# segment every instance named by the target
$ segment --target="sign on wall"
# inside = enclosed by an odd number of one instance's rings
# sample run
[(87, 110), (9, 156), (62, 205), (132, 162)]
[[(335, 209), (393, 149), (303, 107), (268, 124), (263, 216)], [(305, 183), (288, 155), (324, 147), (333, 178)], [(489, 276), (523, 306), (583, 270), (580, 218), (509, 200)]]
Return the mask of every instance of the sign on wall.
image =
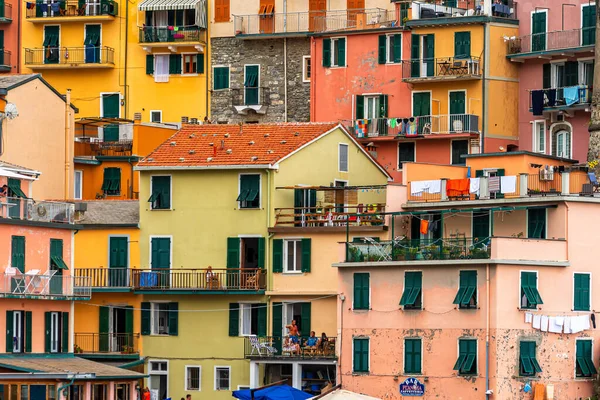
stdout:
[(415, 397), (419, 396), (423, 396), (425, 391), (425, 385), (421, 383), (418, 379), (414, 378), (408, 378), (400, 384), (399, 389), (400, 395), (409, 397), (411, 396)]

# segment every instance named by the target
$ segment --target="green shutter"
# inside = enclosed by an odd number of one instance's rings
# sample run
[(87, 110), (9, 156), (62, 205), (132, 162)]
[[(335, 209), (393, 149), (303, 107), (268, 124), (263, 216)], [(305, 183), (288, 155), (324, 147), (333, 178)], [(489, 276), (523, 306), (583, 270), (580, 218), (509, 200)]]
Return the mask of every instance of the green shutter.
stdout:
[(394, 53), (394, 57), (393, 62), (396, 63), (401, 63), (402, 51), (402, 35), (400, 34), (396, 34), (392, 36)]
[(52, 348), (51, 343), (51, 312), (45, 312), (45, 327), (44, 325), (45, 333), (45, 351), (46, 353), (50, 353)]
[(596, 13), (596, 5), (587, 5), (582, 7), (582, 31), (581, 35), (582, 37), (581, 42), (582, 46), (586, 46), (595, 44)]
[(301, 303), (301, 315), (300, 328), (302, 336), (309, 336), (311, 329), (311, 302)]
[(257, 308), (257, 336), (261, 337), (265, 337), (267, 334), (267, 304), (261, 304), (263, 303), (259, 304), (256, 304)]
[(146, 55), (146, 74), (152, 75), (154, 72), (154, 56), (152, 55)]
[(405, 346), (405, 374), (421, 374), (421, 338), (408, 338), (404, 340)]
[(379, 107), (380, 105), (379, 116), (381, 118), (387, 118), (388, 116), (388, 95), (379, 95)]
[(152, 207), (154, 209), (170, 209), (171, 205), (171, 176), (152, 176), (152, 193), (149, 202), (153, 202)]
[(574, 273), (574, 311), (590, 311), (590, 303), (589, 299), (590, 289), (590, 275), (586, 274)]
[(460, 374), (470, 374), (476, 372), (476, 364), (477, 344), (476, 340), (472, 339), (459, 339), (459, 355), (458, 359), (453, 368), (455, 370), (459, 371)]
[(331, 39), (327, 38), (324, 38), (323, 41), (322, 60), (324, 68), (325, 67), (330, 67), (331, 65)]
[(215, 67), (213, 71), (214, 71), (214, 80), (213, 84), (214, 86), (214, 90), (229, 89), (229, 67)]
[(551, 64), (547, 63), (548, 64), (543, 64), (542, 69), (543, 67), (543, 88), (546, 89), (551, 87)]
[(355, 118), (358, 119), (363, 119), (364, 117), (364, 96), (360, 95), (356, 95), (356, 114)]
[(535, 12), (532, 14), (531, 47), (531, 51), (544, 51), (546, 48), (546, 12)]
[(339, 38), (338, 40), (337, 38), (338, 48), (338, 59), (337, 66), (341, 67), (345, 67), (346, 65), (346, 39), (344, 38)]
[(177, 336), (178, 334), (178, 319), (179, 315), (178, 308), (178, 303), (176, 302), (172, 302), (170, 303), (169, 304), (169, 313), (168, 322), (169, 326), (168, 327), (169, 335), (173, 336)]
[(240, 268), (240, 238), (232, 237), (227, 239), (227, 260), (226, 267), (229, 269), (236, 269)]
[(454, 42), (455, 50), (455, 58), (467, 58), (471, 57), (471, 35), (469, 31), (465, 32), (456, 32), (454, 37), (455, 43)]
[(370, 292), (370, 277), (368, 273), (354, 273), (354, 302), (353, 309), (358, 310), (368, 310), (370, 307), (369, 290)]
[(411, 34), (411, 77), (419, 77), (420, 75), (420, 35)]
[(273, 256), (272, 267), (273, 273), (283, 273), (283, 239), (273, 239), (272, 246), (273, 244), (273, 253), (272, 251)]
[(361, 338), (354, 338), (353, 341), (353, 372), (369, 372), (369, 339)]
[(258, 237), (258, 268), (262, 269), (266, 268), (265, 257), (265, 239), (264, 237), (260, 237), (259, 239)]
[(523, 271), (521, 274), (521, 292), (525, 294), (528, 302), (527, 307), (522, 308), (536, 308), (536, 306), (543, 303), (541, 297), (537, 288), (537, 274), (534, 272), (527, 272)]
[(169, 57), (169, 74), (181, 74), (182, 70), (182, 58), (181, 54), (171, 54)]
[(69, 313), (67, 312), (62, 312), (62, 335), (61, 352), (66, 353), (70, 352), (69, 351)]
[(25, 314), (25, 352), (27, 353), (31, 353), (32, 351), (32, 312), (30, 311), (26, 311)]
[(528, 226), (528, 238), (533, 238), (542, 239), (546, 237), (546, 209), (542, 208), (531, 208), (527, 210)]
[(12, 311), (8, 311), (7, 309), (6, 314), (6, 353), (12, 353), (13, 349), (13, 332), (14, 316), (14, 312)]
[(576, 61), (567, 61), (564, 66), (564, 87), (575, 86), (579, 84), (579, 63)]
[(421, 301), (416, 302), (422, 289), (422, 272), (418, 271), (416, 272), (405, 272), (405, 287), (400, 301), (400, 305), (406, 308), (421, 308)]
[(199, 74), (204, 74), (204, 54), (202, 53), (198, 53), (197, 56), (196, 68), (196, 72)]
[[(129, 335), (133, 334), (134, 330), (134, 319), (133, 306), (125, 306), (125, 333), (129, 334)], [(128, 345), (133, 346), (132, 342)]]
[(427, 69), (427, 76), (430, 77), (434, 76), (435, 68), (435, 35), (431, 34), (426, 35)]
[(387, 40), (387, 36), (385, 35), (379, 35), (378, 40), (378, 63), (381, 64), (386, 64), (387, 60), (386, 48)]
[(171, 239), (169, 238), (151, 238), (151, 269), (171, 269), (171, 253), (170, 255)]
[(237, 303), (230, 303), (229, 306), (229, 336), (239, 336), (239, 304)]
[(102, 117), (111, 118), (119, 118), (120, 104), (120, 93), (114, 93), (112, 94), (106, 94), (102, 95), (102, 106), (103, 113)]
[(99, 352), (107, 352), (109, 348), (109, 341), (111, 340), (109, 337), (109, 316), (110, 308), (106, 306), (100, 306), (99, 311)]
[(282, 337), (283, 323), (282, 311), (283, 303), (279, 302), (273, 302), (272, 305), (272, 326), (273, 346), (278, 350), (278, 354), (281, 354)]
[(592, 340), (576, 340), (576, 364), (578, 368), (576, 372), (578, 377), (582, 376), (587, 377), (591, 376), (597, 373), (597, 371), (593, 362), (592, 347)]
[(475, 293), (477, 288), (477, 271), (460, 271), (459, 280), (459, 290), (452, 304), (456, 304), (460, 306), (469, 305), (471, 299)]
[(18, 269), (21, 273), (25, 272), (25, 236), (12, 236), (11, 245), (11, 266)]
[(144, 335), (150, 335), (151, 333), (151, 303), (147, 302), (142, 302), (141, 305), (141, 334)]
[(301, 268), (302, 272), (311, 272), (311, 240), (310, 238), (306, 238), (301, 240), (302, 255), (301, 260)]

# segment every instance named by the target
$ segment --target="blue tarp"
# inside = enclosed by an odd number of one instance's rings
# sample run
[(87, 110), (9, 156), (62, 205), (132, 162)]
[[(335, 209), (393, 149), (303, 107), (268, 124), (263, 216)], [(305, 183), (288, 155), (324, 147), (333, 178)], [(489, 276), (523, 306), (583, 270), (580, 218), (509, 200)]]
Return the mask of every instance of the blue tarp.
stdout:
[[(255, 391), (254, 396), (254, 400), (303, 400), (311, 398), (313, 396), (288, 385), (278, 385)], [(251, 400), (251, 393), (249, 389), (244, 390), (238, 390), (233, 392), (233, 397), (243, 400)]]

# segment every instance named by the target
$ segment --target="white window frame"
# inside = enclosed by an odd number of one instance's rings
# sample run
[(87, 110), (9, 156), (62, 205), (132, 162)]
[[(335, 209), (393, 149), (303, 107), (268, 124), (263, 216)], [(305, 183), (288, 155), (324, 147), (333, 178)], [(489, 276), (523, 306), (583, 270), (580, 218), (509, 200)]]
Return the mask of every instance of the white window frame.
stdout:
[[(407, 336), (403, 338), (403, 343), (402, 366), (402, 370), (404, 375), (409, 376), (420, 376), (424, 375), (423, 366), (423, 337), (417, 336)], [(420, 348), (421, 358), (420, 370), (421, 372), (419, 374), (409, 373), (406, 372), (406, 367), (405, 363), (406, 359), (405, 360), (406, 354), (406, 342), (407, 338), (409, 340), (419, 339), (421, 344)]]
[[(368, 336), (362, 336), (358, 335), (360, 336), (353, 336), (352, 339), (352, 359), (351, 361), (352, 369), (351, 373), (354, 375), (361, 375), (370, 374), (371, 372), (371, 348), (370, 337)], [(359, 372), (354, 371), (354, 340), (357, 339), (367, 339), (368, 341), (368, 371), (366, 372), (359, 371)]]
[[(343, 36), (341, 37), (332, 37), (331, 40), (331, 55), (330, 64), (332, 68), (345, 68), (347, 65), (348, 54), (347, 51), (347, 46), (348, 42), (347, 37)], [(338, 65), (334, 62), (336, 57), (337, 51), (335, 51), (335, 46), (339, 39), (345, 39), (344, 43), (345, 49), (345, 53), (344, 51), (345, 57), (345, 61), (344, 65)]]
[[(566, 60), (562, 59), (560, 60), (554, 60), (550, 62), (551, 66), (551, 72), (550, 76), (551, 84), (551, 88), (559, 88), (563, 86), (558, 86), (558, 80), (557, 67), (562, 66), (564, 70)], [(563, 81), (563, 85), (564, 87), (564, 83)]]
[[(185, 365), (185, 378), (184, 385), (185, 391), (196, 391), (200, 392), (201, 391), (202, 371), (202, 367), (199, 365)], [(189, 387), (189, 379), (188, 381), (189, 375), (189, 370), (192, 368), (197, 368), (198, 370), (199, 376), (198, 387), (197, 389), (193, 389)]]
[(24, 339), (24, 330), (23, 332), (25, 312), (20, 310), (18, 311), (13, 311), (13, 337), (17, 339), (16, 344), (13, 338), (13, 354), (14, 353), (24, 353), (24, 348), (22, 348), (22, 344), (24, 345), (25, 340)]
[[(148, 374), (149, 378), (148, 387), (152, 387), (151, 383), (152, 377), (152, 375), (167, 375), (166, 384), (167, 393), (169, 393), (169, 362), (168, 360), (158, 359), (151, 359), (149, 360), (148, 361)], [(153, 371), (151, 367), (153, 362), (154, 363), (166, 363), (166, 367), (167, 367), (166, 371), (159, 370), (155, 371)]]
[[(567, 140), (570, 145), (572, 138), (572, 132), (570, 132), (563, 130), (559, 130), (556, 134), (556, 156), (558, 157), (570, 159), (571, 158), (571, 154), (566, 154)], [(559, 150), (559, 135), (564, 137), (563, 138), (563, 148)], [(569, 149), (572, 150), (572, 146), (569, 146)]]
[(402, 42), (403, 38), (401, 33), (389, 33), (391, 34), (386, 34), (386, 64), (397, 65), (401, 65), (402, 63), (398, 63), (394, 62), (394, 57), (390, 58), (391, 53), (390, 50), (390, 46), (394, 47), (393, 46), (393, 42), (392, 41), (394, 36), (399, 35), (400, 37), (401, 44), (400, 49), (400, 55), (399, 59), (402, 59)]
[(171, 303), (167, 301), (154, 301), (149, 303), (151, 307), (150, 309), (151, 315), (150, 313), (151, 335), (154, 336), (169, 336), (169, 324), (168, 326), (169, 320), (169, 315), (167, 311), (166, 329), (167, 333), (166, 334), (155, 332), (155, 320), (158, 316), (160, 311), (158, 305), (167, 304)]
[[(245, 105), (246, 103), (246, 85), (245, 87), (246, 77), (247, 67), (251, 66), (255, 66), (259, 68), (258, 69), (257, 86), (256, 87), (258, 91), (259, 103), (261, 103), (260, 97), (261, 69), (261, 64), (244, 64), (243, 87), (243, 100)], [(253, 88), (255, 87), (250, 87)]]
[[(312, 62), (310, 54), (302, 57), (302, 80), (304, 83), (308, 83), (312, 80), (310, 74), (312, 74)], [(307, 77), (307, 73), (308, 71), (309, 75)]]
[[(301, 261), (302, 253), (302, 238), (287, 238), (283, 240), (283, 249), (284, 269), (283, 273), (290, 274), (302, 274), (302, 259)], [(298, 243), (300, 246), (300, 266), (296, 265), (297, 254), (295, 254), (294, 260), (293, 262), (296, 269), (289, 269), (288, 260), (289, 260), (288, 255), (288, 242), (295, 242), (294, 249), (294, 253), (298, 252)]]
[[(349, 144), (345, 143), (338, 143), (338, 172), (342, 172), (347, 173), (349, 172)], [(341, 156), (342, 152), (341, 151), (342, 147), (346, 147), (346, 169), (344, 170), (342, 169), (341, 160)]]
[[(82, 199), (83, 189), (83, 170), (75, 170), (74, 173), (74, 199), (76, 200), (80, 200)], [(77, 191), (77, 186), (78, 176), (79, 178), (79, 191)]]
[[(480, 306), (479, 299), (479, 271), (476, 267), (471, 269), (459, 269), (459, 272), (457, 286), (457, 294), (460, 289), (460, 272), (465, 271), (475, 271), (476, 273), (476, 280), (475, 297), (476, 305), (475, 303), (475, 308), (463, 308), (463, 310), (469, 310), (476, 309)], [(473, 229), (473, 222), (471, 222), (471, 232), (473, 232), (472, 227)], [(459, 304), (457, 309), (461, 309)], [(491, 222), (490, 224), (490, 230), (491, 228)]]
[[(216, 365), (218, 366), (214, 366), (214, 390), (217, 391), (230, 391), (231, 389), (231, 366), (220, 366)], [(227, 389), (222, 389), (218, 388), (218, 381), (219, 377), (218, 375), (218, 371), (224, 369), (228, 370), (228, 385)]]
[[(546, 124), (546, 120), (533, 120), (532, 123), (532, 151), (536, 153), (546, 154), (547, 150)], [(543, 150), (539, 150), (539, 127), (541, 124), (543, 127)]]
[(59, 344), (61, 326), (60, 328), (61, 312), (51, 312), (50, 316), (51, 321), (50, 326), (50, 338), (51, 342), (50, 353), (58, 353), (60, 350), (60, 342)]
[[(153, 123), (162, 123), (162, 110), (150, 110), (150, 122)], [(153, 115), (154, 113), (158, 113), (159, 115), (159, 122), (153, 121)]]
[[(377, 119), (381, 117), (378, 117), (380, 109), (379, 99), (379, 95), (363, 95), (363, 114), (366, 119)], [(369, 100), (372, 100), (373, 109), (371, 111), (369, 104)]]
[[(155, 211), (172, 211), (173, 209), (173, 177), (172, 175), (162, 174), (155, 174), (150, 176), (150, 196), (152, 196), (153, 190), (153, 177), (157, 177), (162, 176), (160, 177), (168, 176), (170, 179), (170, 208), (153, 208), (153, 204), (151, 202), (150, 205), (150, 210)], [(166, 236), (154, 236), (157, 237), (168, 237)], [(171, 246), (171, 252), (172, 250), (172, 244)], [(151, 252), (150, 255), (151, 257)]]
[(534, 309), (526, 308), (522, 306), (522, 298), (521, 293), (522, 281), (521, 276), (522, 278), (522, 272), (534, 272), (536, 275), (536, 287), (537, 288), (539, 293), (539, 274), (537, 270), (519, 270), (519, 275), (518, 296), (518, 309), (528, 311), (537, 311)]
[(237, 385), (237, 390), (245, 390), (250, 389), (250, 386), (248, 385)]
[(478, 376), (479, 374), (479, 339), (475, 337), (465, 336), (464, 337), (460, 337), (458, 338), (456, 343), (457, 347), (456, 359), (457, 361), (460, 356), (460, 341), (463, 340), (475, 340), (476, 342), (476, 347), (475, 362), (476, 366), (474, 374), (464, 374), (464, 375), (460, 373), (460, 370), (456, 372), (456, 375), (460, 377), (469, 376)]
[[(589, 289), (589, 298), (590, 310), (591, 312), (592, 304), (592, 292), (593, 286), (592, 281), (593, 275), (592, 277), (592, 272), (581, 272), (575, 271), (573, 272), (572, 283), (573, 292), (572, 301), (573, 301), (572, 308), (574, 311), (575, 307), (575, 276), (576, 274), (583, 275), (589, 275), (589, 280), (590, 284)], [(585, 311), (576, 311), (579, 312), (587, 312)]]
[[(258, 192), (259, 199), (259, 203), (258, 207), (247, 207), (243, 208), (241, 207), (241, 203), (240, 201), (236, 201), (238, 206), (238, 210), (258, 210), (262, 209), (262, 174), (260, 173), (240, 173), (238, 176), (238, 197), (241, 193), (241, 177), (247, 175), (258, 175), (259, 177), (259, 194)], [(260, 237), (262, 236), (257, 236)]]
[[(590, 64), (594, 65), (594, 59), (592, 58), (581, 58), (583, 59), (578, 59), (578, 82), (580, 86), (584, 86), (586, 81), (585, 70), (585, 66)], [(592, 82), (593, 80), (593, 75), (592, 77)]]
[[(181, 69), (182, 73), (180, 74), (183, 76), (197, 76), (198, 74), (198, 70), (197, 55), (200, 53), (182, 53), (182, 61)], [(195, 72), (187, 73), (185, 71), (185, 57), (187, 56), (193, 57), (196, 59), (195, 64), (196, 62), (196, 67)]]
[[(157, 83), (164, 83), (169, 82), (171, 74), (170, 71), (170, 53), (154, 53), (153, 62), (153, 71), (154, 82)], [(158, 72), (157, 63), (158, 57), (167, 57), (167, 70), (166, 74), (160, 74), (159, 76)], [(157, 81), (157, 77), (163, 77), (158, 79)]]
[[(417, 146), (417, 145), (416, 141), (400, 141), (398, 142), (397, 151), (397, 168), (400, 172), (402, 170), (402, 166), (404, 163), (408, 163), (412, 162), (412, 163), (416, 162)], [(408, 143), (413, 143), (413, 161), (402, 161), (402, 165), (400, 159), (399, 161), (400, 153), (400, 146), (401, 144), (405, 144)]]
[(244, 325), (243, 323), (245, 314), (248, 313), (250, 314), (250, 330), (251, 332), (252, 320), (252, 305), (258, 303), (250, 302), (239, 302), (239, 336), (244, 337), (251, 336), (255, 335), (250, 332), (246, 333), (245, 334), (243, 329)]

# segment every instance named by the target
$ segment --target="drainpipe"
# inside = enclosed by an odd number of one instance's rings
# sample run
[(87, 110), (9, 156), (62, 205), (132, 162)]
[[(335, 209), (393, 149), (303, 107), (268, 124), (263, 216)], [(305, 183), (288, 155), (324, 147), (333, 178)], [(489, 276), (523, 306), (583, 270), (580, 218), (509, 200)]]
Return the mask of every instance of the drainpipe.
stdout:
[[(74, 384), (75, 376), (74, 374), (70, 382), (69, 383), (58, 388), (58, 392), (57, 393), (59, 397), (58, 397), (60, 400), (60, 395), (61, 391), (66, 391), (68, 388)], [(65, 397), (67, 397), (66, 395)]]
[(288, 122), (288, 99), (287, 78), (287, 38), (284, 38), (284, 92), (285, 99), (284, 108), (284, 122)]
[(486, 88), (487, 80), (487, 74), (489, 55), (489, 45), (488, 47), (489, 35), (488, 26), (485, 22), (483, 27), (484, 33), (484, 40), (483, 47), (484, 63), (482, 75), (482, 122), (481, 145), (481, 154), (485, 153), (485, 135), (487, 131), (487, 92)]
[[(17, 36), (18, 44), (17, 51), (15, 52), (17, 55), (16, 59), (17, 57), (16, 71), (17, 73), (21, 73), (21, 47), (22, 47), (21, 43), (22, 39), (22, 35), (18, 34)], [(22, 24), (21, 15), (21, 7), (19, 4), (18, 11), (18, 25)]]
[(128, 161), (129, 165), (130, 163), (131, 179), (130, 194), (129, 198), (132, 199), (133, 199), (134, 187), (134, 166), (130, 157)]
[(70, 187), (70, 162), (69, 158), (70, 152), (69, 150), (71, 145), (70, 141), (71, 137), (70, 132), (71, 127), (70, 124), (70, 114), (71, 94), (71, 90), (67, 88), (65, 98), (65, 178), (64, 195), (64, 199), (69, 199)]
[(486, 372), (486, 399), (489, 399), (489, 343), (490, 317), (490, 271), (489, 264), (486, 264), (486, 362), (485, 366)]

